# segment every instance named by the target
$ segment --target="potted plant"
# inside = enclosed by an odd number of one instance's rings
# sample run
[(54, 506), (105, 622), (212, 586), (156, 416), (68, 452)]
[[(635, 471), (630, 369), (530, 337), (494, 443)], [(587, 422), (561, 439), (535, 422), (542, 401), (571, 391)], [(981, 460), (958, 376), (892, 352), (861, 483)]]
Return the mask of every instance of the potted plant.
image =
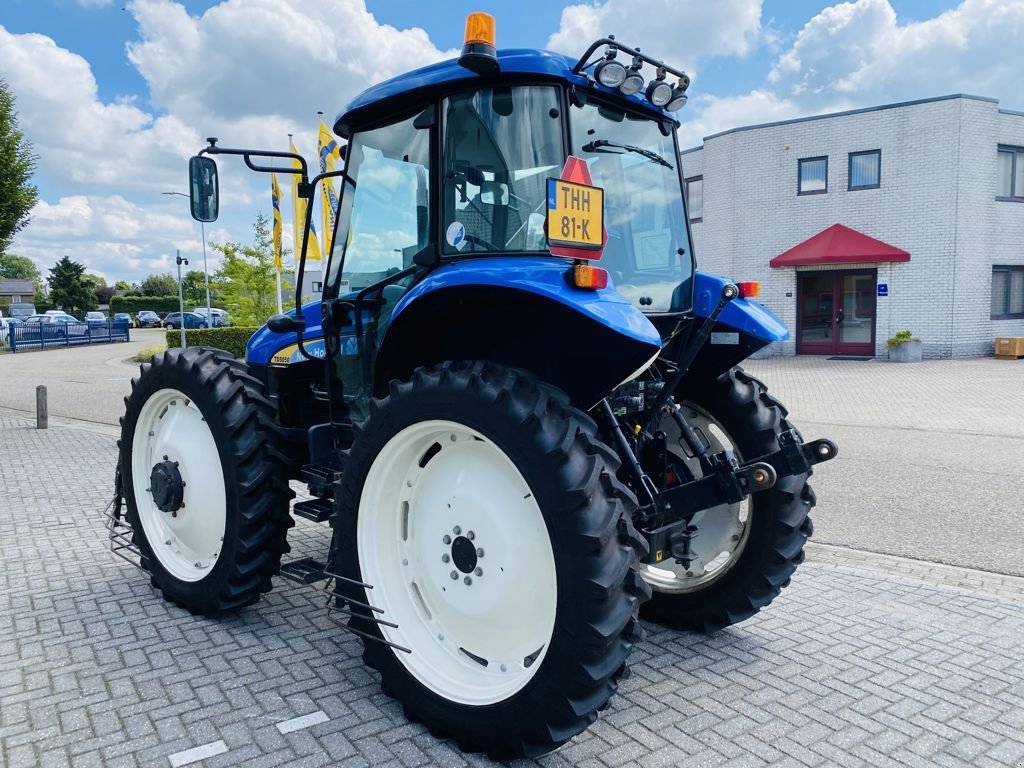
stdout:
[(919, 362), (922, 358), (922, 344), (920, 339), (914, 338), (910, 330), (900, 330), (892, 337), (886, 340), (886, 344), (889, 350), (889, 360), (897, 362)]

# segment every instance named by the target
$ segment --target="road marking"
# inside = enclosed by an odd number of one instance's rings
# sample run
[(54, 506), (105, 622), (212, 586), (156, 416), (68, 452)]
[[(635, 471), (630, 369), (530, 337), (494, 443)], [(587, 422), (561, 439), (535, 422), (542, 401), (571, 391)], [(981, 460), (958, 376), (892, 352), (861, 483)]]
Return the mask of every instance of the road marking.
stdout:
[(310, 727), (314, 725), (326, 722), (330, 719), (323, 711), (318, 711), (313, 713), (302, 716), (281, 722), (276, 724), (277, 728), (282, 735)]
[(178, 768), (217, 755), (227, 752), (228, 748), (223, 740), (209, 743), (180, 752), (169, 755), (169, 758), (172, 768)]

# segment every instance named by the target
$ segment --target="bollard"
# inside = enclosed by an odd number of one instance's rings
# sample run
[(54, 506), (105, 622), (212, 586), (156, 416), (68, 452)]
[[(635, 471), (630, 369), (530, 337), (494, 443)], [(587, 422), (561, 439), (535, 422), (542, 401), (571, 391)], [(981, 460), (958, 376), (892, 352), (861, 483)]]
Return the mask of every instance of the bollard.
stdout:
[(46, 386), (40, 384), (36, 389), (36, 407), (37, 429), (48, 429), (47, 391)]

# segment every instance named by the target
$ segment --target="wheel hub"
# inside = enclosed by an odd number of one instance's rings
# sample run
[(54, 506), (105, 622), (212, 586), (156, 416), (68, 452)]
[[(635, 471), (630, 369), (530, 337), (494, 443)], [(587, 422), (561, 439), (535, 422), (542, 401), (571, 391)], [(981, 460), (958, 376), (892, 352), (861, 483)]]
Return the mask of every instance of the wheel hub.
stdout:
[(459, 536), (452, 541), (451, 550), (451, 555), (452, 561), (456, 568), (463, 573), (468, 574), (473, 572), (477, 565), (478, 558), (476, 548), (471, 540), (465, 536)]
[(153, 466), (150, 477), (150, 488), (154, 502), (162, 512), (175, 512), (183, 506), (184, 486), (185, 485), (178, 468), (178, 462), (165, 459)]

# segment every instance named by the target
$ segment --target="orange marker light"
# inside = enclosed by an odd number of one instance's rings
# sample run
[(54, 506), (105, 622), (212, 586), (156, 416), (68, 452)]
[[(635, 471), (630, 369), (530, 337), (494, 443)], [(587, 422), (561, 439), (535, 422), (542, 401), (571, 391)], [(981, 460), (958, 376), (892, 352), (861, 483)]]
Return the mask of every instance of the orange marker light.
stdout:
[(759, 281), (744, 281), (737, 283), (740, 297), (747, 298), (752, 298), (760, 295), (761, 285)]
[(474, 12), (467, 15), (466, 23), (464, 45), (477, 44), (485, 44), (496, 47), (495, 21), (493, 16), (484, 12)]
[(608, 284), (608, 274), (606, 270), (586, 264), (576, 264), (573, 270), (573, 282), (576, 287), (587, 289), (599, 289), (606, 288)]

